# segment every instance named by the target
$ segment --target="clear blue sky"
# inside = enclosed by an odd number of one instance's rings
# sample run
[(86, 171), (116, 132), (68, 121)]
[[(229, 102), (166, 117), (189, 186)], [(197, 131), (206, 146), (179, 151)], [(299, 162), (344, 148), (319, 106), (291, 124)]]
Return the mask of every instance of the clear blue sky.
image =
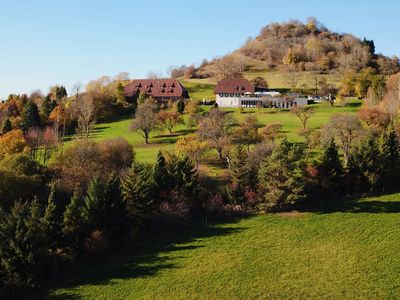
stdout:
[(24, 0), (12, 1), (0, 0), (0, 99), (4, 98), (10, 93), (28, 93), (38, 88), (47, 93), (49, 85), (64, 84), (68, 89), (77, 81), (86, 82), (104, 75), (113, 76), (122, 71), (129, 72), (132, 78), (145, 76), (149, 70), (166, 73), (168, 66), (185, 64), (198, 63), (204, 58), (210, 58), (230, 52), (243, 44), (247, 37), (257, 35), (261, 27), (273, 21), (286, 21), (293, 18), (304, 21), (310, 16), (314, 16), (330, 29), (340, 32), (348, 32), (360, 37), (366, 37), (375, 41), (377, 51), (389, 55), (400, 55), (399, 21), (400, 1), (381, 1), (357, 0), (313, 1), (281, 0), (277, 1), (255, 0), (238, 1), (230, 0), (204, 0), (200, 1), (168, 0), (136, 1), (68, 0)]

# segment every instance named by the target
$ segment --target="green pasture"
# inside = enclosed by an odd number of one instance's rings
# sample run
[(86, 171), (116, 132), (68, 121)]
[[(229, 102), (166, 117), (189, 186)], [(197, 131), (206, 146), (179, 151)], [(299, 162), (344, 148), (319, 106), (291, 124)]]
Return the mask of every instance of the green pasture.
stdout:
[(238, 219), (232, 219), (215, 224), (210, 221), (202, 226), (160, 235), (133, 246), (122, 259), (111, 262), (104, 262), (59, 288), (53, 290), (47, 295), (47, 299), (255, 299), (396, 299), (400, 293), (400, 260), (399, 256), (400, 234), (400, 193), (380, 197), (363, 199), (349, 203), (343, 209), (326, 212), (295, 212), (261, 215)]

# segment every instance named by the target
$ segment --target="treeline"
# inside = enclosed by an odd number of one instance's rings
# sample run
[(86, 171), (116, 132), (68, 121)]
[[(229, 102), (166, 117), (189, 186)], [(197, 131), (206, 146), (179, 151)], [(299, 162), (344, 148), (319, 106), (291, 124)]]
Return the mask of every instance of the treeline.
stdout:
[(149, 223), (168, 224), (187, 224), (206, 207), (199, 199), (207, 199), (200, 187), (198, 177), (194, 163), (188, 157), (171, 155), (165, 156), (159, 153), (155, 164), (151, 165), (138, 163), (134, 158), (132, 147), (124, 139), (113, 139), (97, 143), (87, 140), (81, 140), (64, 150), (46, 167), (24, 154), (7, 155), (0, 162), (0, 220), (0, 296), (15, 295), (22, 290), (51, 284), (60, 280), (68, 278), (75, 266), (85, 261), (95, 261), (131, 244)]
[(136, 102), (128, 102), (123, 89), (128, 80), (128, 73), (121, 73), (113, 78), (106, 76), (90, 81), (82, 91), (82, 84), (77, 82), (72, 89), (72, 95), (68, 96), (65, 86), (52, 86), (46, 96), (39, 90), (27, 95), (10, 94), (5, 101), (0, 102), (0, 156), (17, 152), (27, 152), (34, 158), (41, 161), (45, 164), (53, 152), (62, 145), (66, 137), (75, 134), (87, 137), (91, 134), (95, 124), (98, 120), (109, 117), (132, 114), (136, 106)]

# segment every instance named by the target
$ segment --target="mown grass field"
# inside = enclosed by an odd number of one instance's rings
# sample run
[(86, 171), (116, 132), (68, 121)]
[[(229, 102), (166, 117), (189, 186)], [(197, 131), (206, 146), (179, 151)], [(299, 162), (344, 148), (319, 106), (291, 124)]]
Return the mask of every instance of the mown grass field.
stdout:
[[(95, 132), (95, 138), (99, 140), (109, 138), (122, 137), (132, 144), (136, 153), (136, 157), (139, 161), (146, 162), (153, 162), (159, 150), (166, 151), (173, 151), (175, 147), (175, 142), (181, 137), (191, 130), (185, 125), (180, 125), (174, 129), (174, 134), (170, 135), (165, 131), (155, 131), (151, 133), (150, 144), (146, 145), (142, 136), (135, 132), (129, 132), (129, 126), (132, 120), (128, 117), (120, 120), (96, 125)], [(246, 115), (253, 114), (258, 120), (261, 126), (272, 123), (282, 123), (284, 134), (291, 140), (300, 142), (303, 138), (297, 133), (301, 127), (300, 120), (288, 110), (282, 110), (270, 111), (266, 109), (246, 109), (242, 114), (236, 109), (222, 109), (232, 114), (235, 119), (239, 122), (244, 119)], [(328, 122), (333, 114), (338, 113), (355, 113), (361, 105), (361, 101), (351, 101), (345, 106), (338, 106), (332, 107), (328, 104), (314, 104), (313, 106), (315, 113), (309, 120), (308, 126), (311, 128), (319, 128)], [(208, 110), (211, 106), (202, 106), (203, 110)], [(184, 115), (184, 119), (187, 120), (187, 115)]]
[(133, 249), (121, 260), (111, 263), (104, 263), (64, 287), (53, 290), (47, 295), (48, 299), (245, 299), (259, 298), (300, 299), (308, 298), (319, 299), (396, 299), (400, 293), (400, 193), (374, 198), (369, 198), (348, 204), (343, 210), (330, 212), (297, 212), (262, 215), (239, 219), (189, 230), (183, 230), (147, 241), (147, 245), (140, 249)]

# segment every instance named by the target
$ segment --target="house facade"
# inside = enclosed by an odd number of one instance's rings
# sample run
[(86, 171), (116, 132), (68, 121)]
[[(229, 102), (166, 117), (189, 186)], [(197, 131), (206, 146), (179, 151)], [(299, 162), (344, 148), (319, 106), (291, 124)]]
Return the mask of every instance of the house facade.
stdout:
[(279, 92), (269, 91), (256, 91), (256, 88), (247, 80), (243, 78), (236, 78), (234, 79), (224, 79), (218, 82), (217, 86), (215, 87), (214, 92), (216, 95), (216, 102), (219, 107), (244, 107), (248, 108), (265, 107), (271, 107), (288, 109), (294, 106), (304, 106), (308, 105), (308, 99), (297, 95), (295, 96), (282, 96)]
[(140, 93), (144, 93), (160, 102), (167, 102), (171, 100), (185, 99), (189, 99), (189, 93), (179, 81), (176, 79), (165, 78), (167, 79), (136, 79), (131, 81), (125, 88), (125, 96), (129, 99), (136, 99)]
[(239, 107), (241, 104), (240, 99), (247, 94), (254, 94), (255, 90), (254, 86), (247, 80), (243, 78), (234, 78), (230, 79), (224, 79), (220, 80), (214, 90), (216, 97), (216, 103), (221, 107)]

